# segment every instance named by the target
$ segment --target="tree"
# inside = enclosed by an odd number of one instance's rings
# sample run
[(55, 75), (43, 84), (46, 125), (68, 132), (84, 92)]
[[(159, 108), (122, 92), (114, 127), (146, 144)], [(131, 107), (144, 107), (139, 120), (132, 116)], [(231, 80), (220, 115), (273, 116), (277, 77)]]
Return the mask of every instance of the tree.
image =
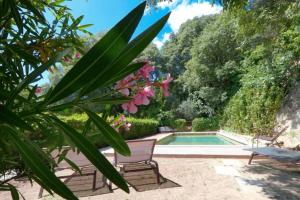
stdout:
[[(231, 19), (229, 14), (224, 13), (218, 17), (217, 20), (206, 27), (193, 43), (191, 50), (191, 58), (186, 66), (187, 69), (179, 79), (185, 90), (189, 92), (190, 100), (192, 100), (194, 95), (198, 97), (193, 99), (202, 99), (204, 105), (199, 107), (199, 112), (206, 116), (212, 115), (221, 110), (225, 103), (236, 90), (238, 86), (238, 80), (239, 68), (238, 64), (241, 57), (237, 48), (238, 44), (235, 38), (235, 21)], [(201, 112), (201, 108), (205, 107), (209, 107), (211, 109), (205, 109)], [(208, 110), (212, 110), (212, 112), (207, 113)]]
[[(112, 104), (130, 101), (128, 98), (111, 96), (108, 93), (105, 97), (89, 98), (86, 95), (93, 91), (110, 85), (142, 67), (145, 63), (131, 63), (135, 58), (152, 40), (164, 25), (169, 17), (169, 13), (163, 17), (136, 38), (129, 41), (142, 16), (145, 8), (145, 3), (140, 4), (116, 25), (86, 53), (82, 48), (82, 43), (78, 35), (79, 30), (84, 30), (85, 25), (79, 26), (82, 16), (76, 19), (68, 12), (68, 8), (61, 5), (62, 1), (29, 1), (1, 0), (0, 5), (1, 14), (0, 27), (0, 68), (1, 72), (0, 105), (0, 131), (1, 135), (0, 142), (1, 175), (11, 172), (18, 174), (12, 178), (25, 176), (35, 181), (51, 193), (54, 192), (66, 199), (77, 199), (71, 191), (54, 175), (53, 170), (56, 165), (54, 160), (50, 155), (51, 148), (57, 148), (67, 144), (82, 152), (98, 170), (124, 191), (129, 192), (126, 182), (106, 159), (85, 136), (62, 121), (56, 116), (58, 112), (68, 108), (78, 107), (89, 116), (87, 129), (90, 123), (94, 123), (108, 143), (117, 151), (124, 155), (129, 155), (130, 151), (123, 139), (105, 120), (105, 114), (100, 116), (86, 108), (85, 104), (93, 102), (100, 104)], [(45, 70), (49, 70), (58, 63), (62, 62), (63, 57), (69, 56), (70, 48), (80, 51), (83, 55), (60, 81), (46, 93), (42, 93), (36, 84)], [(10, 190), (13, 198), (18, 199), (18, 194), (15, 187), (9, 183), (10, 178), (0, 182), (0, 190)], [(50, 145), (44, 146), (41, 140), (32, 139), (31, 135), (38, 136), (44, 135)], [(42, 14), (47, 10), (54, 14), (54, 21), (47, 21)], [(58, 103), (63, 99), (68, 97), (73, 96), (68, 103)], [(55, 140), (50, 140), (50, 136), (58, 136)], [(48, 150), (46, 152), (42, 150), (45, 146)], [(60, 159), (65, 159), (62, 154)]]

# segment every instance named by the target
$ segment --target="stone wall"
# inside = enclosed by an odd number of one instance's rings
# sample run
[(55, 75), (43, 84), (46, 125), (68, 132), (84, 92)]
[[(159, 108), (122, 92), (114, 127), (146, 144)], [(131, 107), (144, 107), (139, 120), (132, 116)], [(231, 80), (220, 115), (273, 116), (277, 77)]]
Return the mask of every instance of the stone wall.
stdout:
[(286, 132), (278, 139), (284, 141), (285, 146), (288, 146), (293, 147), (299, 144), (300, 144), (300, 82), (298, 82), (295, 87), (291, 91), (285, 98), (279, 111), (276, 118), (278, 126), (288, 126), (288, 128)]

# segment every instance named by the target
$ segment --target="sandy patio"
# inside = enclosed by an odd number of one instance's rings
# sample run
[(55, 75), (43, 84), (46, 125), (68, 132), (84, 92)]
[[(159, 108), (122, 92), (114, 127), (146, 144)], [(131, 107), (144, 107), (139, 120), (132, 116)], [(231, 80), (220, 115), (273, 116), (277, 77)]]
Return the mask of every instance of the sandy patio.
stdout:
[[(80, 198), (86, 200), (101, 199), (105, 200), (120, 199), (138, 200), (143, 199), (185, 200), (200, 199), (202, 200), (239, 199), (243, 200), (283, 199), (291, 200), (300, 198), (300, 184), (299, 182), (300, 174), (298, 169), (288, 168), (282, 166), (269, 160), (260, 160), (249, 166), (246, 159), (214, 159), (192, 158), (155, 158), (159, 162), (161, 175), (166, 178), (169, 182), (160, 186), (166, 188), (160, 188), (153, 182), (148, 185), (143, 192), (137, 192), (134, 188), (130, 187), (130, 194), (125, 193), (119, 189), (113, 187), (113, 192), (111, 193), (107, 190), (102, 192), (104, 194)], [(38, 185), (30, 186), (29, 182), (18, 182), (19, 188), (23, 193), (27, 199), (36, 199), (39, 191)], [(11, 199), (9, 193), (1, 192), (0, 197), (1, 200)], [(53, 197), (45, 193), (43, 199), (62, 199), (59, 197)], [(145, 180), (145, 177), (139, 177), (143, 180)], [(284, 171), (279, 169), (284, 167)]]

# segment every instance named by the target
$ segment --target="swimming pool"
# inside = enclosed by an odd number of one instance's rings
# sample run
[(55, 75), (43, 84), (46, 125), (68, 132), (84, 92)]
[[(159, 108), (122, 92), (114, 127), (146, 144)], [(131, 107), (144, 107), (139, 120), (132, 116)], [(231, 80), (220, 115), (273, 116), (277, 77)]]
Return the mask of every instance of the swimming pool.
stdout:
[(205, 134), (191, 134), (185, 133), (187, 134), (174, 134), (166, 137), (162, 139), (157, 142), (158, 145), (237, 145), (241, 143), (239, 143), (228, 138), (215, 134), (203, 135)]

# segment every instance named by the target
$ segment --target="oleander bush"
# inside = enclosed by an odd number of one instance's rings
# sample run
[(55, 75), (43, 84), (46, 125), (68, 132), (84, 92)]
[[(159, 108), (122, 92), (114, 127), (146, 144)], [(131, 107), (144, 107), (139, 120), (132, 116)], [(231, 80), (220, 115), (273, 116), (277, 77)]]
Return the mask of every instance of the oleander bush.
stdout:
[(218, 130), (219, 128), (219, 119), (216, 117), (212, 117), (208, 118), (195, 118), (192, 122), (192, 130), (195, 131), (209, 131)]
[(178, 131), (184, 131), (186, 127), (187, 121), (184, 119), (178, 119), (174, 120), (171, 124), (171, 126), (172, 128), (177, 130)]

